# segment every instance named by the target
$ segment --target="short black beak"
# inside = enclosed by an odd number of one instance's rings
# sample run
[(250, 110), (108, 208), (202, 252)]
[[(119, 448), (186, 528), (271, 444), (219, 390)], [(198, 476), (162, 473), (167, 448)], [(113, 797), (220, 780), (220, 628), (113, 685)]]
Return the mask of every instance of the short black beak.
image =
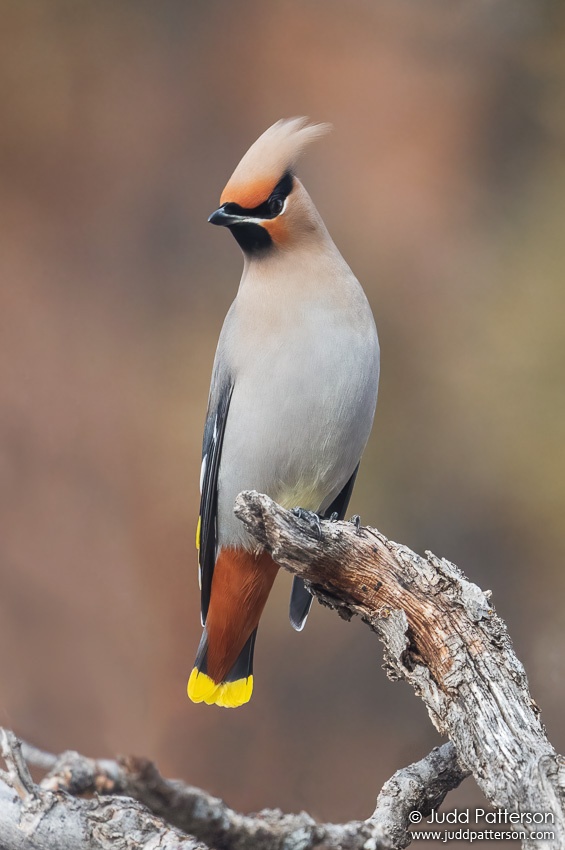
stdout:
[(215, 211), (209, 216), (208, 221), (210, 223), (221, 226), (229, 226), (241, 222), (241, 217), (227, 213), (225, 210), (224, 205)]

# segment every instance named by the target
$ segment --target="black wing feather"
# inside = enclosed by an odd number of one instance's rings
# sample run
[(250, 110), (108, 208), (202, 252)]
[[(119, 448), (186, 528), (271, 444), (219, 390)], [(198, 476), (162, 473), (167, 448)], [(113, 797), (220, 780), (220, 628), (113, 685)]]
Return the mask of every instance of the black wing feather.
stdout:
[[(295, 630), (301, 631), (305, 624), (313, 599), (302, 578), (295, 576), (292, 583), (289, 614), (291, 624)], [(344, 518), (352, 493), (355, 481), (359, 468), (359, 463), (347, 483), (324, 513), (322, 518), (326, 519), (336, 512), (340, 521)]]
[(223, 440), (233, 388), (231, 381), (226, 381), (217, 394), (217, 403), (208, 410), (203, 441), (203, 459), (204, 467), (200, 511), (199, 560), (201, 591), (201, 611), (203, 624), (205, 624), (209, 606), (213, 573), (216, 559), (218, 476)]
[(334, 513), (338, 513), (338, 520), (343, 520), (349, 504), (360, 464), (358, 463), (352, 475), (344, 487), (323, 514), (323, 519), (328, 519)]

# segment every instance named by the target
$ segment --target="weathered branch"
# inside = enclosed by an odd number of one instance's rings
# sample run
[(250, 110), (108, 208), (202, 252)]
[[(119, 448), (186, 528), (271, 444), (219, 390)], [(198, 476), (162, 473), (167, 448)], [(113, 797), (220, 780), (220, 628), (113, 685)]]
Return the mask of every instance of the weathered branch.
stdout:
[[(451, 740), (417, 763), (398, 771), (382, 788), (373, 816), (366, 821), (343, 824), (317, 824), (308, 814), (288, 815), (269, 809), (254, 815), (241, 815), (207, 792), (162, 777), (152, 763), (144, 759), (92, 760), (71, 752), (56, 757), (19, 743), (11, 733), (2, 732), (0, 743), (7, 770), (0, 771), (0, 847), (4, 850), (119, 850), (127, 848), (191, 850), (391, 850), (410, 844), (410, 813), (415, 811), (426, 817), (471, 771), (493, 807), (515, 814), (551, 813), (554, 840), (527, 837), (523, 846), (529, 849), (565, 847), (565, 765), (546, 738), (538, 710), (529, 693), (525, 673), (514, 653), (505, 626), (489, 604), (488, 595), (467, 580), (453, 564), (428, 553), (425, 559), (371, 529), (344, 522), (322, 524), (321, 537), (317, 528), (254, 491), (239, 495), (235, 511), (248, 529), (282, 566), (303, 577), (319, 599), (347, 619), (357, 613), (377, 634), (385, 646), (385, 668), (391, 678), (404, 678), (424, 701), (435, 727)], [(33, 782), (25, 760), (50, 771), (39, 785)], [(524, 821), (518, 828), (527, 832), (538, 825)]]
[[(552, 813), (555, 841), (526, 839), (524, 848), (565, 847), (565, 764), (548, 741), (536, 705), (530, 696), (525, 671), (514, 653), (505, 625), (491, 606), (487, 595), (466, 579), (457, 566), (428, 552), (424, 559), (406, 547), (388, 540), (376, 530), (342, 522), (323, 522), (321, 540), (315, 526), (285, 510), (265, 496), (249, 490), (237, 498), (235, 513), (279, 564), (307, 581), (315, 595), (346, 619), (357, 613), (377, 634), (385, 646), (385, 665), (390, 678), (404, 678), (423, 700), (436, 729), (451, 739), (462, 767), (471, 771), (492, 806), (518, 814)], [(520, 829), (539, 829), (524, 822)]]
[(138, 802), (130, 798), (111, 796), (103, 798), (85, 799), (76, 798), (61, 790), (46, 790), (33, 782), (21, 754), (19, 743), (11, 731), (1, 730), (2, 755), (7, 766), (0, 779), (0, 847), (4, 850), (104, 850), (131, 850), (135, 848), (158, 848), (162, 850), (207, 850), (205, 845), (156, 817)]
[[(145, 759), (129, 758), (119, 761), (90, 759), (70, 751), (56, 758), (24, 743), (22, 750), (24, 758), (51, 770), (38, 786), (33, 783), (19, 752), (19, 744), (12, 733), (4, 733), (9, 743), (3, 751), (9, 767), (9, 783), (0, 782), (0, 845), (3, 850), (68, 850), (84, 850), (128, 847), (202, 850), (206, 847), (216, 850), (355, 850), (391, 850), (405, 847), (411, 842), (409, 812), (418, 810), (424, 816), (441, 803), (448, 791), (456, 787), (468, 773), (460, 768), (451, 743), (435, 749), (424, 759), (397, 772), (381, 790), (373, 816), (366, 821), (343, 824), (317, 824), (308, 814), (286, 815), (277, 810), (265, 810), (255, 815), (242, 815), (232, 810), (221, 800), (179, 781), (164, 779), (153, 764)], [(22, 801), (10, 789), (22, 787), (21, 771), (30, 779)], [(96, 795), (95, 799), (81, 800), (74, 795)]]

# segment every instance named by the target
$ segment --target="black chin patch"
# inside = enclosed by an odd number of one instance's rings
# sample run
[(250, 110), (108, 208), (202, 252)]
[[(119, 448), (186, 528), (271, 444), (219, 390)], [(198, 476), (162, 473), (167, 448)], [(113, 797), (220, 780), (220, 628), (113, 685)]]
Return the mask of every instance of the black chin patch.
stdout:
[(273, 247), (273, 242), (271, 237), (265, 228), (258, 224), (254, 223), (244, 223), (233, 225), (229, 228), (241, 248), (246, 254), (255, 255), (265, 253)]

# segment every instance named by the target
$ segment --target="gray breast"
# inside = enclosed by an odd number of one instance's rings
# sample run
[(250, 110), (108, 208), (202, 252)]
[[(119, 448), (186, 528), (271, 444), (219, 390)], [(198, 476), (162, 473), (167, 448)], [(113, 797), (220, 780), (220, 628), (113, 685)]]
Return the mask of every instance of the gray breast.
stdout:
[(256, 340), (238, 340), (237, 321), (231, 327), (227, 356), (234, 350), (240, 355), (233, 358), (234, 388), (225, 433), (219, 477), (218, 514), (218, 544), (252, 547), (253, 542), (233, 514), (234, 497), (245, 488), (266, 493), (285, 507), (299, 507), (319, 511), (327, 507), (347, 482), (360, 459), (371, 429), (376, 403), (379, 373), (379, 352), (377, 334), (368, 303), (363, 295), (362, 310), (356, 309), (356, 322), (344, 321), (343, 313), (319, 303), (279, 333), (268, 335), (258, 333)]

